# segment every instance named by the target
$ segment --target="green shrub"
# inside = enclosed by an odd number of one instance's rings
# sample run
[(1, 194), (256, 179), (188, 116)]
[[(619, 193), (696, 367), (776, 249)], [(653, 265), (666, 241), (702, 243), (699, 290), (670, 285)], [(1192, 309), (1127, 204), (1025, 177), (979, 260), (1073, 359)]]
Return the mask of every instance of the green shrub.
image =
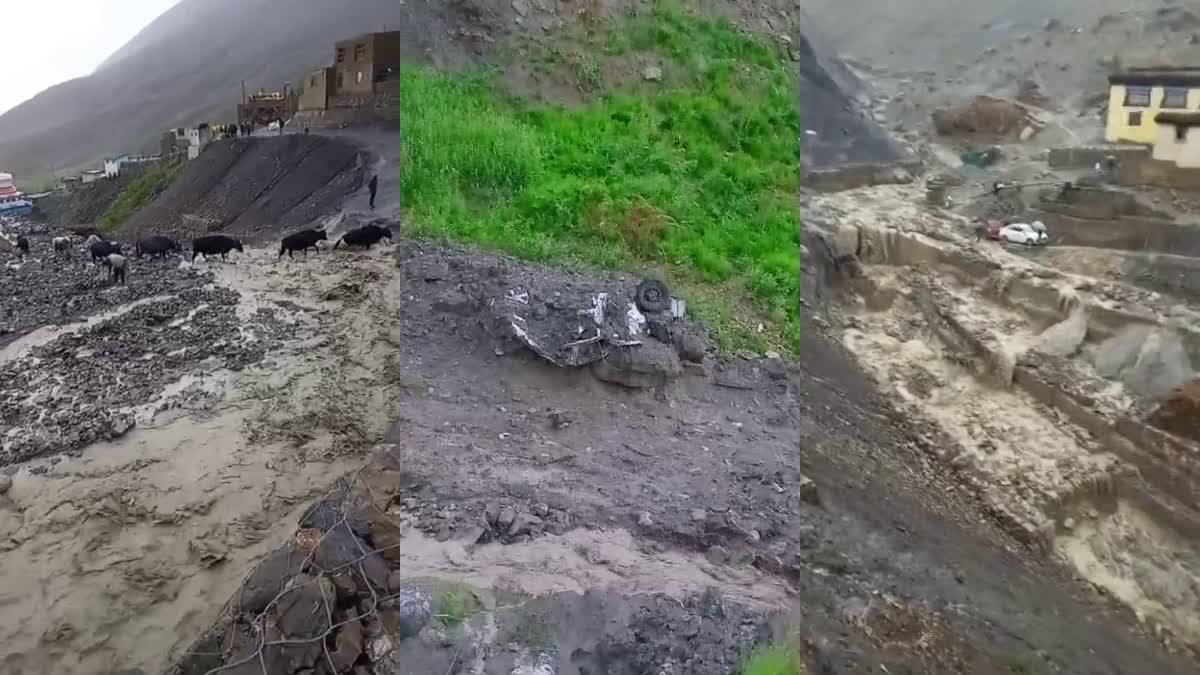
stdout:
[(136, 212), (150, 203), (168, 187), (182, 166), (182, 162), (178, 160), (161, 163), (125, 186), (112, 204), (100, 217), (99, 226), (103, 231), (111, 231), (117, 228)]

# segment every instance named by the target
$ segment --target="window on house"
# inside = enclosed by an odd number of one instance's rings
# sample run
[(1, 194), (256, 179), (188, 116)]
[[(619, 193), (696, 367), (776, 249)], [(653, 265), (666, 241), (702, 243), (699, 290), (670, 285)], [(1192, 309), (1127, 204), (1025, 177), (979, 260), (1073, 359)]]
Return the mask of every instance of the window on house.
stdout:
[(1128, 126), (1141, 126), (1142, 122), (1142, 116), (1143, 112), (1137, 111), (1128, 113)]
[(1151, 88), (1142, 86), (1129, 86), (1126, 90), (1125, 106), (1148, 107), (1151, 103)]
[(317, 77), (314, 76), (310, 78), (310, 87), (314, 87), (314, 89), (317, 85)]
[(359, 70), (356, 74), (356, 83), (361, 83), (363, 79), (363, 72)]
[(1162, 106), (1164, 108), (1172, 108), (1187, 109), (1187, 97), (1188, 89), (1180, 87), (1165, 87), (1164, 92)]
[(355, 46), (354, 59), (356, 62), (360, 61), (365, 60), (366, 54), (366, 44), (356, 44)]
[(1188, 127), (1183, 125), (1177, 125), (1175, 128), (1175, 134), (1176, 140), (1182, 142), (1187, 140)]
[(336, 49), (336, 62), (340, 63), (344, 62), (345, 52), (344, 48), (340, 47)]

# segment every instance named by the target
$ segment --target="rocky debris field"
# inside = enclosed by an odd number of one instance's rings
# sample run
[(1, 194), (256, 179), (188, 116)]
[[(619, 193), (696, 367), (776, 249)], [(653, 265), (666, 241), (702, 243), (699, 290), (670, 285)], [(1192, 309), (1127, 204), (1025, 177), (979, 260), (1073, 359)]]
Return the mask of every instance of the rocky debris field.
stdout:
[(14, 233), (24, 234), (30, 241), (30, 255), (23, 259), (18, 253), (2, 254), (4, 267), (0, 269), (0, 297), (4, 298), (0, 319), (0, 345), (39, 327), (60, 325), (77, 321), (143, 299), (174, 294), (203, 283), (202, 277), (179, 268), (179, 260), (137, 260), (132, 257), (132, 242), (126, 245), (130, 258), (126, 284), (114, 285), (108, 278), (108, 269), (92, 263), (80, 237), (72, 237), (73, 246), (68, 256), (56, 256), (50, 240), (55, 236), (63, 236), (65, 232), (35, 224), (23, 224), (13, 228)]
[[(637, 335), (644, 345), (612, 348), (634, 353), (645, 347), (690, 366), (649, 369), (656, 377), (616, 383), (593, 364), (562, 367), (531, 348), (513, 349), (514, 312), (548, 338), (547, 325), (587, 327), (601, 291), (619, 307), (632, 300), (637, 279), (546, 269), (461, 249), (405, 241), (399, 244), (393, 290), (402, 300), (397, 321), (397, 377), (404, 383), (399, 416), (368, 464), (302, 515), (292, 537), (252, 573), (213, 627), (177, 665), (177, 672), (293, 673), (314, 670), (421, 673), (734, 672), (747, 649), (777, 639), (793, 640), (814, 672), (1009, 673), (1014, 662), (1071, 673), (1191, 672), (1188, 666), (1160, 653), (1054, 565), (1011, 538), (968, 486), (936, 459), (936, 449), (956, 441), (888, 405), (837, 345), (814, 332), (799, 362), (789, 365), (770, 357), (730, 358), (708, 349), (693, 354), (672, 336)], [(803, 249), (813, 272), (804, 298), (813, 307), (837, 295), (838, 266), (821, 240), (808, 238)], [(704, 335), (686, 320), (664, 321), (671, 334)]]
[(0, 452), (0, 464), (6, 465), (46, 455), (75, 452), (97, 440), (111, 440), (125, 433), (135, 425), (135, 415), (144, 405), (153, 407), (161, 391), (193, 371), (224, 369), (236, 371), (260, 360), (270, 343), (290, 337), (289, 325), (279, 320), (272, 309), (259, 308), (252, 322), (242, 323), (234, 310), (240, 296), (228, 289), (196, 287), (162, 299), (157, 298), (31, 349), (22, 357), (0, 365), (0, 378), (5, 384), (0, 393), (0, 425), (4, 439)]

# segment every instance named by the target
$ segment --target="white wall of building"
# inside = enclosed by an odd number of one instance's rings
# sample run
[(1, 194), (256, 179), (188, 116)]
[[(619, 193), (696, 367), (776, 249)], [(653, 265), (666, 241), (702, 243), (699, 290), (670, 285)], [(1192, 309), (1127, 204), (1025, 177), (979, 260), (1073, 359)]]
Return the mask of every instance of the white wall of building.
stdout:
[(1152, 158), (1173, 163), (1182, 168), (1200, 168), (1200, 127), (1177, 126), (1169, 123), (1158, 123), (1156, 137), (1152, 152)]

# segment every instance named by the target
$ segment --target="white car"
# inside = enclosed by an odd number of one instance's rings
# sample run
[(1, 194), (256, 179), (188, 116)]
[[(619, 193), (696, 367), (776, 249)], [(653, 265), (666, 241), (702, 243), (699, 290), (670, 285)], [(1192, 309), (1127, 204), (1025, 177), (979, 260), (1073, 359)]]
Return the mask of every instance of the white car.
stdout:
[(1033, 224), (1021, 223), (1010, 224), (1000, 229), (999, 238), (1006, 242), (1031, 246), (1044, 245), (1049, 239), (1043, 223), (1037, 222)]

